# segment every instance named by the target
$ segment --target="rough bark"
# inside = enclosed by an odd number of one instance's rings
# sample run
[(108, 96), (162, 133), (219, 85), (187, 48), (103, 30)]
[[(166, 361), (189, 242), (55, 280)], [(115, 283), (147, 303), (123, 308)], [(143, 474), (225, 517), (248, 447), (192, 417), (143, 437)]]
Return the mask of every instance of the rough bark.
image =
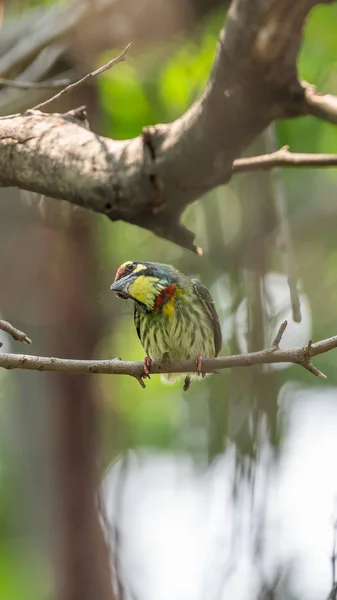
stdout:
[(99, 136), (83, 127), (84, 113), (80, 110), (71, 115), (47, 114), (36, 112), (6, 118), (0, 121), (0, 186), (16, 186), (68, 201), (106, 215), (113, 221), (120, 219), (139, 225), (189, 248), (193, 248), (193, 234), (180, 225), (180, 216), (186, 206), (211, 189), (228, 181), (231, 175), (233, 162), (262, 131), (275, 119), (298, 116), (312, 112), (313, 101), (309, 106), (307, 90), (297, 78), (297, 57), (301, 42), (303, 26), (310, 9), (325, 0), (233, 0), (228, 14), (225, 27), (221, 34), (211, 74), (201, 96), (182, 117), (170, 124), (161, 124), (145, 129), (140, 136), (132, 140), (116, 141)]

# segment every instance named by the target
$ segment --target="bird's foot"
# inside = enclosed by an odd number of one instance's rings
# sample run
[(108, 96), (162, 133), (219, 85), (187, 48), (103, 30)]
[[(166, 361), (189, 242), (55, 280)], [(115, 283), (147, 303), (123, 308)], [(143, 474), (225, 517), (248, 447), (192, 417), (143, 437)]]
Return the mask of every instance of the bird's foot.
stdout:
[(196, 358), (196, 362), (198, 374), (200, 376), (201, 374), (203, 378), (204, 378), (206, 374), (202, 372), (202, 368), (203, 356), (199, 354)]
[(183, 391), (187, 391), (189, 389), (191, 380), (190, 376), (186, 376), (184, 382), (184, 384)]
[(168, 351), (165, 351), (162, 357), (162, 359), (161, 359), (163, 364), (166, 365), (170, 363), (170, 356)]
[(151, 357), (145, 356), (144, 361), (144, 371), (143, 378), (150, 378), (150, 371), (152, 363)]

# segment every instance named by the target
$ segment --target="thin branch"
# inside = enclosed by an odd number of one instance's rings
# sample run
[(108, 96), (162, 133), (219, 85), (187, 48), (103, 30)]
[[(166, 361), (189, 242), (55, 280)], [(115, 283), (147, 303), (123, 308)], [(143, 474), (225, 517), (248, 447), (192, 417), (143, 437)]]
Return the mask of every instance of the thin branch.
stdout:
[(281, 325), (279, 329), (277, 334), (272, 343), (271, 348), (279, 349), (279, 346), (284, 333), (286, 328), (288, 324), (288, 322), (286, 319)]
[(320, 168), (325, 167), (337, 167), (337, 154), (296, 153), (290, 152), (288, 146), (285, 146), (276, 151), (266, 154), (245, 158), (236, 159), (233, 163), (232, 169), (232, 173), (235, 174), (243, 172), (269, 170), (279, 167), (316, 167)]
[[(56, 43), (40, 51), (28, 66), (22, 70), (16, 77), (15, 82), (20, 82), (20, 85), (26, 83), (39, 83), (48, 81), (52, 82), (52, 80), (48, 75), (62, 55), (64, 50), (64, 43)], [(45, 90), (37, 88), (28, 89), (26, 94), (22, 94), (22, 88), (15, 88), (3, 86), (0, 92), (0, 115), (11, 113), (12, 114), (38, 102), (42, 100), (42, 93), (45, 99)], [(58, 74), (58, 81), (63, 80), (69, 83), (74, 81), (74, 76), (73, 71), (69, 70)], [(7, 79), (4, 76), (4, 81), (12, 81)]]
[[(288, 219), (287, 210), (286, 192), (280, 169), (278, 168), (271, 172), (271, 181), (273, 192), (276, 218), (278, 223), (279, 234), (281, 239), (281, 248), (283, 256), (284, 269), (287, 275), (287, 279), (289, 288), (293, 320), (300, 323), (302, 319), (300, 302), (298, 290), (298, 279), (296, 271), (296, 266), (292, 238)], [(269, 153), (277, 152), (277, 141), (275, 125), (273, 122), (264, 133), (266, 148)]]
[(112, 59), (102, 66), (94, 71), (87, 74), (76, 82), (70, 84), (62, 90), (47, 100), (35, 106), (34, 106), (32, 110), (38, 110), (44, 107), (66, 95), (67, 95), (79, 87), (84, 84), (89, 80), (99, 75), (108, 70), (114, 66), (126, 60), (126, 56), (131, 44), (129, 43), (120, 54), (116, 57)]
[(8, 322), (4, 320), (0, 319), (0, 330), (1, 330), (9, 334), (14, 340), (19, 341), (20, 341), (29, 345), (32, 343), (30, 339), (25, 333), (16, 328), (11, 324)]
[(306, 87), (304, 97), (304, 106), (305, 114), (311, 115), (333, 124), (337, 124), (337, 97), (330, 94), (321, 94), (317, 92), (315, 86), (303, 83)]
[[(272, 347), (259, 351), (209, 359), (205, 358), (202, 363), (202, 373), (213, 373), (220, 369), (224, 369), (236, 367), (246, 367), (257, 365), (289, 362), (300, 365), (317, 376), (325, 378), (325, 375), (311, 364), (311, 358), (323, 354), (337, 348), (337, 336), (332, 337), (303, 347), (285, 350), (275, 348), (275, 344), (280, 340), (285, 327), (283, 323)], [(7, 369), (19, 369), (58, 372), (72, 374), (81, 374), (85, 373), (102, 374), (128, 375), (140, 380), (144, 374), (144, 362), (131, 362), (118, 359), (106, 360), (80, 360), (7, 353), (2, 353), (0, 357), (0, 367)], [(164, 361), (153, 361), (151, 367), (151, 374), (172, 373), (191, 373), (196, 372), (196, 364), (194, 360), (176, 361)]]
[(40, 90), (57, 88), (69, 85), (70, 81), (67, 79), (61, 79), (52, 81), (38, 82), (28, 82), (17, 80), (12, 80), (0, 77), (0, 85), (13, 88), (26, 90), (33, 89), (40, 89)]

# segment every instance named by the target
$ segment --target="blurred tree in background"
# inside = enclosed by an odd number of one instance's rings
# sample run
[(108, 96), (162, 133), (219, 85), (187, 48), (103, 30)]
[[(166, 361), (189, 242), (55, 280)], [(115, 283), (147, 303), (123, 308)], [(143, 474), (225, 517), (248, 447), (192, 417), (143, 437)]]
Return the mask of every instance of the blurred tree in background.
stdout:
[[(140, 598), (224, 598), (234, 593), (238, 598), (313, 598), (318, 591), (327, 597), (332, 585), (325, 539), (315, 538), (315, 524), (321, 518), (332, 540), (331, 514), (337, 489), (335, 445), (326, 446), (331, 462), (310, 463), (330, 437), (319, 429), (337, 421), (337, 389), (336, 352), (316, 358), (315, 365), (327, 375), (328, 383), (293, 364), (226, 370), (195, 385), (184, 395), (180, 384), (165, 387), (155, 375), (143, 390), (132, 377), (55, 374), (23, 371), (0, 371), (0, 597), (9, 600)], [(133, 325), (132, 306), (116, 300), (108, 290), (118, 266), (127, 260), (166, 262), (207, 285), (216, 301), (224, 339), (222, 355), (267, 348), (285, 317), (290, 321), (281, 345), (292, 348), (336, 335), (337, 268), (336, 169), (290, 169), (275, 172), (250, 172), (235, 175), (229, 185), (217, 187), (189, 206), (183, 214), (183, 224), (196, 233), (196, 244), (205, 250), (201, 257), (142, 228), (120, 221), (112, 223), (100, 215), (70, 204), (14, 188), (2, 189), (0, 207), (0, 315), (24, 330), (33, 340), (33, 354), (83, 359), (120, 357), (140, 361), (144, 356)], [(28, 81), (75, 80), (107, 61), (131, 40), (134, 44), (126, 61), (46, 108), (59, 114), (86, 104), (91, 128), (101, 135), (122, 140), (138, 136), (144, 126), (171, 122), (181, 116), (200, 94), (208, 78), (228, 2), (204, 0), (16, 1), (5, 2), (0, 42), (0, 76)], [(315, 83), (320, 91), (337, 95), (337, 6), (317, 6), (308, 18), (298, 65), (300, 79)], [(309, 116), (300, 119), (280, 121), (254, 141), (246, 155), (262, 154), (286, 145), (294, 152), (337, 153), (337, 127)], [(309, 547), (321, 549), (319, 558), (327, 572), (315, 576), (306, 537), (294, 556), (279, 540), (281, 515), (291, 532), (294, 513), (287, 513), (285, 499), (276, 515), (276, 485), (300, 512), (320, 485), (317, 474), (324, 471), (333, 490), (308, 517)], [(292, 266), (298, 279), (302, 322), (293, 322), (277, 205), (280, 195), (286, 209), (293, 247)], [(51, 90), (19, 89), (4, 85), (0, 91), (1, 115), (25, 110), (51, 96)], [(294, 475), (275, 483), (290, 446), (301, 453), (301, 426), (308, 413), (315, 423), (307, 442), (309, 473), (294, 459)], [(312, 577), (305, 588), (296, 577), (304, 560)], [(102, 517), (97, 500), (97, 490), (107, 468), (102, 497)], [(24, 58), (6, 70), (11, 57), (19, 55), (22, 47)], [(15, 350), (5, 334), (3, 351)], [(290, 481), (306, 483), (302, 491)], [(185, 551), (183, 563), (174, 559)], [(231, 581), (237, 568), (237, 584)]]

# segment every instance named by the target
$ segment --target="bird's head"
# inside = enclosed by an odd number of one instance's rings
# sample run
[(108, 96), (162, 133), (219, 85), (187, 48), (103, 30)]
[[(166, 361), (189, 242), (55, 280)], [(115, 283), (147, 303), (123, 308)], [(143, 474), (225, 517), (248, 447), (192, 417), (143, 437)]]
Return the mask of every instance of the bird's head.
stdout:
[(118, 269), (113, 283), (110, 288), (119, 297), (125, 299), (131, 299), (144, 308), (149, 311), (156, 309), (163, 303), (166, 298), (172, 298), (177, 290), (177, 282), (180, 274), (172, 266), (163, 264), (147, 262), (135, 262), (129, 261), (122, 264)]

